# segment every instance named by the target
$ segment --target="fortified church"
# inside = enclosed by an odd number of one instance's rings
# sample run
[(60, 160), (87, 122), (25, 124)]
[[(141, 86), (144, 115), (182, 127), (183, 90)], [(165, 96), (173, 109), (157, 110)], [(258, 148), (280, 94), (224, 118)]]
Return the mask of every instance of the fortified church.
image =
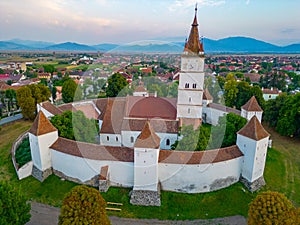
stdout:
[[(204, 90), (204, 61), (205, 57), (203, 44), (199, 39), (197, 16), (197, 8), (195, 14), (190, 33), (181, 56), (181, 69), (178, 90), (178, 98), (165, 98), (149, 96), (146, 90), (139, 86), (133, 96), (110, 98), (76, 102), (56, 107), (49, 102), (45, 102), (38, 105), (38, 114), (29, 132), (29, 136), (32, 159), (32, 175), (42, 182), (52, 173), (65, 179), (98, 187), (100, 191), (107, 191), (110, 186), (128, 187), (132, 188), (130, 200), (131, 204), (160, 206), (160, 190), (190, 193), (210, 192), (229, 186), (239, 181), (243, 182), (250, 191), (255, 191), (265, 184), (263, 176), (268, 145), (269, 135), (261, 125), (262, 110), (253, 96), (240, 111), (213, 103), (211, 97), (208, 92)], [(229, 112), (233, 112), (248, 119), (248, 123), (237, 133), (236, 145), (218, 149), (198, 152), (190, 151), (170, 150), (172, 145), (178, 138), (179, 127), (192, 124), (196, 128), (201, 125), (202, 121), (212, 124), (217, 124), (218, 118)], [(100, 144), (93, 144), (73, 141), (58, 136), (58, 130), (50, 123), (49, 118), (66, 110), (76, 111), (81, 109), (88, 118), (93, 118), (99, 120), (100, 136)]]

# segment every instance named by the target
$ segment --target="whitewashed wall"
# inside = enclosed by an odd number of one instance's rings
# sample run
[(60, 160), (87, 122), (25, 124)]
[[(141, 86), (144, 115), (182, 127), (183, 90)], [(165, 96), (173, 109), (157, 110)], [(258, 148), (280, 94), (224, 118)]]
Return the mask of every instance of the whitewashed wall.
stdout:
[(133, 187), (133, 181), (134, 167), (133, 162), (108, 161), (93, 160), (75, 156), (62, 153), (58, 151), (52, 150), (52, 168), (56, 170), (61, 172), (67, 176), (78, 179), (82, 182), (89, 181), (95, 176), (100, 174), (101, 167), (108, 165), (109, 166), (110, 176), (109, 178), (111, 185), (116, 186), (129, 187)]
[[(209, 124), (216, 125), (218, 124), (219, 117), (223, 116), (223, 115), (227, 114), (226, 112), (219, 110), (208, 107), (203, 107), (202, 112), (203, 112), (202, 114), (202, 118), (204, 122)], [(206, 117), (205, 115), (206, 113)]]
[[(156, 133), (160, 138), (160, 149), (164, 149), (166, 150), (171, 149), (171, 145), (177, 140), (177, 134), (171, 133)], [(139, 131), (122, 131), (122, 145), (126, 147), (133, 147), (136, 140), (138, 136), (141, 132)], [(171, 140), (170, 141), (170, 145), (167, 145), (167, 139)], [(131, 141), (131, 137), (133, 137), (133, 142)]]
[(49, 148), (57, 139), (58, 137), (58, 133), (59, 132), (55, 131), (53, 132), (38, 136), (32, 135), (34, 134), (29, 133), (29, 137), (31, 152), (32, 159), (34, 166), (36, 166), (39, 170), (43, 171), (51, 167), (52, 162), (51, 161), (51, 152)]
[(237, 144), (240, 150), (243, 152), (244, 156), (244, 162), (242, 166), (242, 175), (247, 181), (252, 182), (259, 178), (263, 175), (265, 164), (267, 149), (269, 137), (267, 137), (259, 141), (256, 141), (246, 137), (238, 134), (237, 137)]
[(246, 118), (249, 122), (251, 118), (255, 115), (261, 123), (262, 117), (262, 112), (258, 112), (252, 111), (249, 112), (243, 109), (241, 111), (241, 116), (245, 118)]
[(33, 163), (34, 162), (30, 161), (17, 170), (18, 179), (20, 180), (29, 176), (31, 176), (32, 173)]
[(241, 167), (243, 156), (238, 158), (222, 162), (211, 164), (171, 164), (159, 163), (159, 181), (160, 181), (162, 190), (179, 192), (192, 193), (196, 193), (207, 192), (217, 190), (228, 186), (239, 181), (241, 171)]
[(50, 118), (54, 116), (53, 114), (48, 111), (39, 104), (37, 104), (37, 109), (38, 113), (40, 111), (42, 111), (47, 118)]
[(122, 142), (122, 139), (121, 134), (109, 134), (101, 133), (100, 136), (100, 143), (101, 145), (110, 146), (121, 146)]

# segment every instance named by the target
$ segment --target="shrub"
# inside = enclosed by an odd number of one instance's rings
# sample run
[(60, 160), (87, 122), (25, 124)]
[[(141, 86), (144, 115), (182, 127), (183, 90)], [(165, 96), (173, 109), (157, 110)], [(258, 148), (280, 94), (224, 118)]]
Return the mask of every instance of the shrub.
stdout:
[(18, 147), (15, 154), (16, 160), (17, 164), (18, 162), (19, 167), (21, 167), (27, 163), (28, 162), (32, 160), (31, 158), (31, 154), (30, 147), (29, 138), (25, 138), (22, 142)]
[(106, 204), (105, 200), (101, 196), (100, 192), (93, 188), (81, 185), (83, 186), (76, 186), (64, 197), (59, 218), (59, 225), (80, 224), (90, 224), (105, 225), (109, 225), (110, 223), (109, 219), (106, 214), (105, 208)]

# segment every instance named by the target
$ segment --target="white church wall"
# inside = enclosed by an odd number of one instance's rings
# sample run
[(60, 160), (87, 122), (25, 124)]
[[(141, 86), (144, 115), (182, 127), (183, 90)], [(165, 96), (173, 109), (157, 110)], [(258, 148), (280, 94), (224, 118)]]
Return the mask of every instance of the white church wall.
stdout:
[(158, 159), (159, 151), (158, 149), (138, 148), (134, 148), (134, 185), (133, 190), (138, 190), (157, 191), (158, 177)]
[(256, 148), (256, 152), (255, 159), (253, 159), (254, 163), (254, 169), (252, 177), (253, 182), (262, 176), (263, 176), (265, 166), (267, 151), (268, 146), (268, 142), (269, 138), (268, 137), (263, 139), (258, 142)]
[(101, 145), (114, 146), (121, 146), (122, 142), (122, 139), (121, 134), (109, 134), (101, 133), (100, 136), (100, 143)]
[(211, 164), (171, 164), (159, 163), (159, 181), (160, 181), (162, 190), (179, 192), (192, 193), (196, 193), (207, 192), (216, 190), (224, 188), (230, 185), (239, 181), (241, 170), (241, 166), (243, 157), (230, 160)]
[[(160, 138), (160, 149), (171, 149), (171, 145), (177, 140), (177, 134), (171, 133), (156, 133)], [(133, 147), (135, 142), (137, 138), (140, 133), (140, 131), (123, 131), (121, 132), (122, 136), (122, 145), (126, 147)], [(169, 141), (169, 142), (167, 141), (168, 139)], [(167, 144), (168, 142), (169, 144), (169, 145)]]
[(90, 180), (94, 177), (99, 175), (101, 167), (108, 165), (109, 167), (110, 175), (109, 179), (112, 186), (129, 187), (133, 186), (133, 162), (108, 161), (104, 161), (88, 159), (71, 155), (66, 154), (58, 151), (52, 150), (53, 169), (62, 172), (64, 175), (80, 180), (81, 182), (85, 182)]
[(50, 146), (57, 140), (58, 136), (58, 132), (56, 131), (54, 132), (48, 133), (43, 135), (35, 136), (33, 134), (29, 133), (29, 138), (31, 149), (31, 154), (33, 163), (39, 170), (43, 171), (49, 168), (51, 168), (52, 164), (51, 159), (51, 151), (49, 150), (49, 146)]
[(218, 124), (219, 117), (223, 116), (228, 113), (220, 110), (219, 110), (208, 107), (203, 107), (202, 112), (203, 110), (202, 116), (203, 122), (214, 125), (214, 126)]
[(239, 148), (242, 152), (244, 154), (244, 158), (242, 168), (242, 177), (243, 177), (250, 182), (254, 181), (255, 180), (253, 176), (254, 167), (255, 159), (256, 152), (255, 152), (257, 145), (256, 141), (246, 137), (238, 134), (237, 137), (237, 142), (236, 142)]
[(179, 85), (178, 89), (182, 89), (186, 88), (186, 84), (189, 84), (189, 88), (192, 90), (193, 88), (193, 84), (198, 84), (196, 85), (196, 89), (198, 89), (203, 90), (204, 78), (204, 73), (202, 72), (181, 72), (180, 74), (179, 81)]
[(177, 117), (182, 118), (202, 118), (202, 107), (189, 105), (177, 105)]
[(201, 106), (202, 104), (203, 92), (201, 91), (193, 91), (192, 89), (188, 91), (186, 90), (180, 90), (178, 91), (178, 95), (177, 104), (185, 104)]

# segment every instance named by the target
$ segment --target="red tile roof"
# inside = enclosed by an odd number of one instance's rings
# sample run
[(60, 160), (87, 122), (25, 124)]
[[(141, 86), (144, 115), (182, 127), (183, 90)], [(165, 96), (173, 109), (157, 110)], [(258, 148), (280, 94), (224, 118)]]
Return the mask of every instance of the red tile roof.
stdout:
[(92, 103), (80, 103), (72, 106), (75, 108), (78, 112), (78, 110), (83, 112), (85, 116), (89, 119), (93, 119), (97, 120), (100, 114), (97, 111)]
[(245, 105), (244, 104), (241, 108), (247, 111), (252, 111), (261, 112), (263, 111), (259, 105), (255, 97), (256, 96), (252, 96)]
[(73, 112), (78, 111), (73, 107), (72, 103), (67, 103), (69, 104), (65, 104), (58, 106), (59, 109), (63, 111), (67, 111), (68, 110)]
[(141, 148), (146, 148), (159, 149), (160, 143), (160, 139), (154, 131), (151, 126), (149, 121), (147, 121), (142, 131), (138, 137), (134, 145), (134, 147)]
[(125, 110), (126, 99), (124, 98), (108, 98), (107, 103), (106, 110), (104, 115), (103, 122), (100, 133), (113, 134), (121, 134), (122, 121), (123, 121)]
[(270, 135), (263, 127), (259, 121), (256, 116), (253, 116), (249, 122), (239, 131), (238, 130), (237, 134), (242, 135), (249, 138), (257, 141), (265, 138), (270, 136)]
[[(151, 126), (156, 133), (178, 133), (178, 121), (174, 120), (173, 120), (152, 119), (150, 121)], [(125, 118), (123, 121), (122, 126), (122, 130), (127, 131), (141, 131), (143, 128), (147, 120), (145, 119), (139, 119)]]
[(67, 154), (79, 157), (96, 160), (118, 161), (129, 162), (133, 162), (134, 156), (134, 152), (132, 148), (122, 147), (105, 146), (87, 143), (81, 142), (76, 142), (76, 141), (63, 138), (59, 137), (57, 140), (50, 148), (57, 151)]
[(271, 89), (264, 88), (263, 91), (262, 89), (263, 94), (279, 94), (280, 92), (277, 88)]
[(213, 100), (213, 98), (210, 93), (208, 89), (206, 88), (203, 93), (203, 100)]
[(49, 112), (54, 115), (60, 115), (62, 112), (62, 110), (58, 108), (48, 101), (47, 101), (40, 103), (41, 106)]
[(142, 97), (140, 100), (135, 102), (136, 103), (132, 105), (132, 108), (127, 108), (128, 112), (128, 116), (132, 118), (145, 118), (149, 119), (154, 118), (158, 118), (174, 120), (176, 119), (177, 109), (168, 101), (163, 98), (157, 97)]
[(106, 166), (101, 167), (100, 175), (99, 179), (102, 180), (107, 180), (109, 166), (108, 165)]
[(179, 151), (165, 150), (161, 150), (159, 156), (159, 163), (181, 164), (208, 164), (220, 162), (233, 159), (238, 158), (243, 156), (243, 154), (235, 144), (234, 146), (232, 146), (215, 150), (197, 151)]
[(39, 111), (39, 112), (33, 123), (33, 124), (28, 132), (36, 136), (38, 136), (49, 133), (56, 131), (58, 131), (57, 130), (46, 117), (42, 111)]
[(235, 115), (239, 115), (242, 113), (239, 110), (232, 108), (219, 104), (213, 103), (209, 103), (211, 104), (207, 105), (207, 107), (218, 110), (230, 113), (231, 112), (237, 114)]

